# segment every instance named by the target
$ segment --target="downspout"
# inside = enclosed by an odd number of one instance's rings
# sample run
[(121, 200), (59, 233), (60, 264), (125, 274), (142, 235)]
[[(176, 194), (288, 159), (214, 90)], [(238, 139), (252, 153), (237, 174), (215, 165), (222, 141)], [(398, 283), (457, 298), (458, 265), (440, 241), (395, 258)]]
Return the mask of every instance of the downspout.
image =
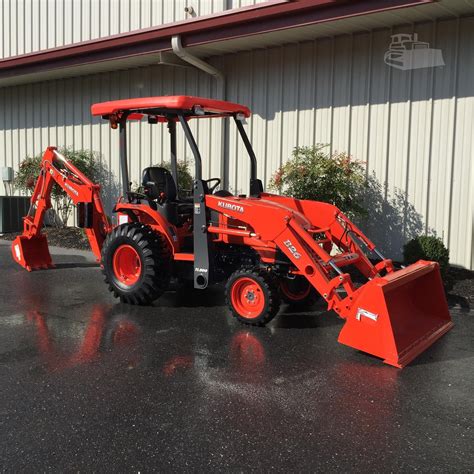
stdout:
[[(220, 100), (226, 100), (226, 79), (223, 73), (213, 66), (188, 52), (183, 46), (179, 35), (177, 35), (172, 37), (171, 43), (173, 52), (182, 60), (190, 64), (200, 70), (212, 76), (216, 80), (217, 88), (217, 95)], [(228, 168), (226, 148), (227, 138), (228, 119), (225, 119), (222, 124), (221, 133), (221, 172), (222, 188), (227, 190), (228, 184)]]
[(198, 58), (190, 53), (182, 46), (181, 37), (177, 35), (173, 36), (171, 42), (173, 51), (180, 59), (213, 76), (218, 82), (218, 86), (225, 88), (225, 76), (217, 69), (213, 66)]

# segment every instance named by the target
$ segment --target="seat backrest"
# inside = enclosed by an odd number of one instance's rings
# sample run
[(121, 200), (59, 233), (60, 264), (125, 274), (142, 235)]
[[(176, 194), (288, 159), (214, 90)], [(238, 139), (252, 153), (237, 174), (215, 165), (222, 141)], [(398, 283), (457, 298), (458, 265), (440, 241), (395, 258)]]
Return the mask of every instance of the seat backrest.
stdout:
[(148, 167), (143, 170), (142, 180), (142, 184), (149, 199), (155, 200), (159, 198), (163, 192), (167, 201), (175, 201), (177, 194), (176, 186), (173, 178), (171, 174), (167, 169), (160, 167)]

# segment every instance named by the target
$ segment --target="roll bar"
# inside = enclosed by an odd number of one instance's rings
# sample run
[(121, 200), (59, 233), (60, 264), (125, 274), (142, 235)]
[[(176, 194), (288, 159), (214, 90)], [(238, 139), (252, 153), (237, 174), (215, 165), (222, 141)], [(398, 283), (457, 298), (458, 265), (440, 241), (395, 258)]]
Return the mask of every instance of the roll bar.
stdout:
[(126, 126), (127, 120), (129, 113), (124, 111), (119, 121), (119, 153), (120, 163), (122, 175), (122, 185), (124, 197), (130, 190), (130, 184), (128, 170), (127, 145), (127, 133)]
[[(168, 129), (170, 136), (170, 151), (171, 173), (178, 190), (178, 174), (176, 144), (176, 120), (180, 122), (193, 155), (195, 162), (195, 180), (202, 180), (202, 158), (195, 139), (187, 121), (185, 113), (174, 112), (166, 114)], [(251, 144), (242, 122), (241, 114), (233, 114), (232, 116), (237, 127), (239, 134), (243, 141), (250, 159), (250, 196), (257, 196), (264, 190), (261, 182), (257, 177), (257, 160)], [(126, 124), (129, 116), (134, 114), (134, 111), (127, 110), (122, 113), (118, 122), (120, 138), (120, 145), (119, 150), (121, 171), (122, 175), (122, 187), (124, 196), (130, 191), (130, 183), (128, 169), (127, 144), (127, 135)]]
[(239, 116), (239, 114), (235, 114), (233, 117), (240, 135), (243, 141), (249, 156), (250, 160), (250, 196), (258, 196), (263, 190), (263, 186), (261, 182), (257, 177), (257, 160), (253, 149), (249, 139), (243, 126), (242, 120)]
[(191, 148), (195, 161), (195, 180), (202, 180), (202, 161), (200, 153), (197, 145), (191, 130), (188, 123), (183, 115), (178, 115), (178, 118), (183, 128), (187, 141)]

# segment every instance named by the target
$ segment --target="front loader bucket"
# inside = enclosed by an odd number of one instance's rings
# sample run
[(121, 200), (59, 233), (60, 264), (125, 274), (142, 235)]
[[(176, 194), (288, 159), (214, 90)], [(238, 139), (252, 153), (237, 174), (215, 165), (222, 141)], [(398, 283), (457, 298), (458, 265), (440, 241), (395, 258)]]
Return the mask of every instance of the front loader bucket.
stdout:
[(12, 244), (12, 256), (15, 261), (29, 271), (37, 269), (54, 267), (48, 248), (47, 238), (44, 234), (40, 234), (31, 238), (21, 235), (15, 238)]
[(354, 301), (338, 339), (341, 343), (384, 359), (385, 363), (402, 368), (425, 350), (453, 326), (449, 313), (438, 264), (421, 260), (403, 269), (372, 280), (362, 287), (353, 295)]

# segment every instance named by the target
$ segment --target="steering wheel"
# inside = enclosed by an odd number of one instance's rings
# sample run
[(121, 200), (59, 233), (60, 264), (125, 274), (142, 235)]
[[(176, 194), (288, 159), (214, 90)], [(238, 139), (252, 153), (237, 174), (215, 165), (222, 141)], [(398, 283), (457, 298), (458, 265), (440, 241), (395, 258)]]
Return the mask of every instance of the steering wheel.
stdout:
[[(221, 183), (221, 179), (219, 178), (211, 178), (203, 181), (207, 182), (206, 183), (208, 187), (209, 192), (211, 195), (220, 184)], [(210, 186), (209, 185), (210, 182), (214, 182), (213, 181), (217, 182), (214, 185)]]
[(127, 194), (127, 195), (129, 202), (138, 201), (138, 202), (143, 199), (148, 199), (148, 197), (147, 195), (143, 193), (137, 192), (128, 191)]

